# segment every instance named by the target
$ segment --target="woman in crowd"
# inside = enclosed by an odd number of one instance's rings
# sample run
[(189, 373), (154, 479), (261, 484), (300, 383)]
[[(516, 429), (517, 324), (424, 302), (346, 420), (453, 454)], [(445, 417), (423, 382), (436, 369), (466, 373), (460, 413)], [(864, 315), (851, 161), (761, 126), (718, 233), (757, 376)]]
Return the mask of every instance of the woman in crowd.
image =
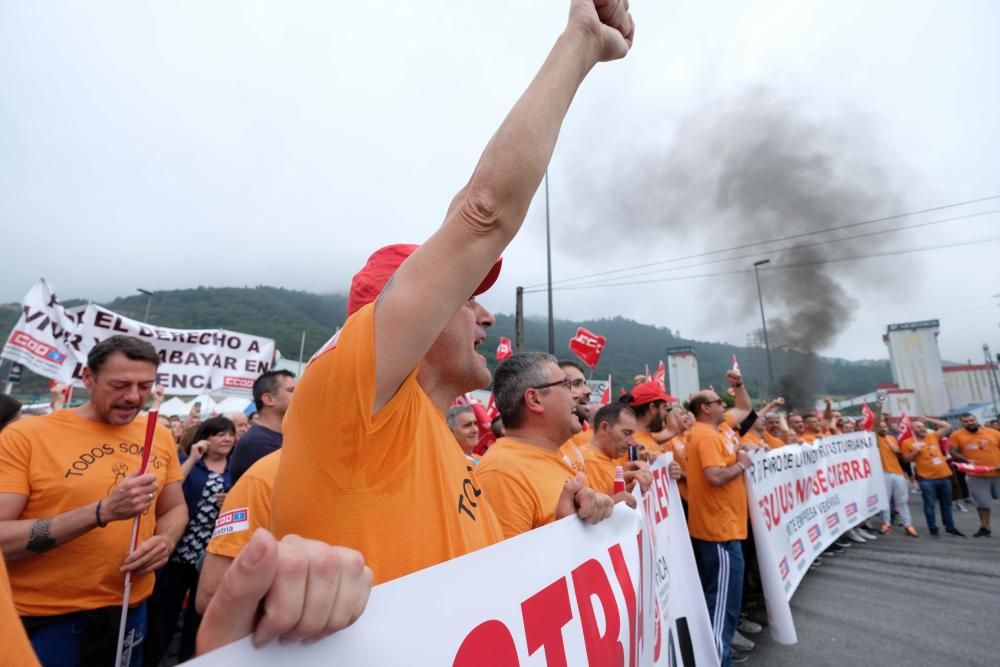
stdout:
[(232, 486), (230, 474), (230, 455), (235, 444), (235, 425), (226, 417), (212, 417), (202, 423), (194, 437), (188, 457), (182, 456), (183, 490), (189, 513), (189, 523), (168, 562), (157, 574), (157, 580), (149, 606), (149, 634), (144, 651), (144, 665), (156, 666), (163, 656), (175, 631), (185, 597), (189, 596), (189, 604), (184, 613), (183, 627), (178, 657), (182, 661), (193, 656), (200, 619), (192, 602), (195, 598), (200, 567), (225, 495)]

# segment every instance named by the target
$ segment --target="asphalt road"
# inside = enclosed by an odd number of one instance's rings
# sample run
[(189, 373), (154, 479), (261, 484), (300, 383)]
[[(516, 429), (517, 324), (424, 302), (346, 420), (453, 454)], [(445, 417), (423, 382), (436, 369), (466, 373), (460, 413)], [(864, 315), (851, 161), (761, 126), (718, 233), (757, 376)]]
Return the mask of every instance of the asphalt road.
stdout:
[(747, 664), (774, 667), (808, 667), (834, 665), (978, 666), (1000, 667), (1000, 502), (993, 501), (993, 538), (971, 538), (979, 524), (975, 510), (954, 514), (957, 527), (971, 537), (964, 539), (942, 534), (941, 538), (931, 538), (927, 533), (920, 500), (911, 494), (910, 508), (921, 536), (916, 539), (904, 536), (898, 528), (890, 536), (881, 536), (874, 542), (853, 546), (843, 555), (823, 558), (821, 566), (809, 572), (792, 598), (791, 605), (799, 642), (791, 646), (778, 644), (769, 637), (767, 630), (753, 638), (758, 644)]

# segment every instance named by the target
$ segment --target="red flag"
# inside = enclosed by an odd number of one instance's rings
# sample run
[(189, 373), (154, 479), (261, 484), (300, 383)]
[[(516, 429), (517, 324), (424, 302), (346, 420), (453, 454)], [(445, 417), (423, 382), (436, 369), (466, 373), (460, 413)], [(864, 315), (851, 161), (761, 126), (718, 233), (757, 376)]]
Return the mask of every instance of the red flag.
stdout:
[(656, 371), (652, 377), (652, 380), (656, 382), (661, 386), (665, 388), (666, 374), (665, 366), (663, 361), (661, 360), (658, 366)]
[(740, 368), (735, 354), (733, 354), (732, 357), (732, 365), (731, 370), (738, 372), (740, 372)]
[(490, 400), (490, 405), (486, 408), (469, 393), (456, 397), (451, 405), (467, 405), (471, 408), (476, 419), (479, 432), (479, 440), (477, 445), (473, 451), (479, 454), (483, 453), (496, 439), (492, 431), (492, 420), (491, 409), (495, 410), (492, 393)]
[(874, 413), (864, 401), (862, 404), (862, 415), (861, 430), (869, 431), (874, 429), (876, 417)]
[(578, 327), (577, 333), (569, 342), (569, 349), (587, 365), (592, 368), (596, 367), (601, 354), (606, 344), (606, 338), (593, 333), (582, 327)]
[(600, 398), (600, 405), (607, 405), (611, 402), (611, 398), (612, 384), (611, 375), (609, 374), (608, 382)]
[(511, 342), (508, 338), (501, 337), (496, 352), (496, 359), (499, 363), (513, 354)]
[(491, 391), (490, 397), (488, 403), (486, 407), (486, 411), (491, 423), (495, 419), (500, 416), (499, 411), (495, 404), (495, 397)]
[(905, 440), (913, 437), (912, 427), (910, 418), (904, 410), (900, 419), (898, 434), (898, 442), (901, 443)]

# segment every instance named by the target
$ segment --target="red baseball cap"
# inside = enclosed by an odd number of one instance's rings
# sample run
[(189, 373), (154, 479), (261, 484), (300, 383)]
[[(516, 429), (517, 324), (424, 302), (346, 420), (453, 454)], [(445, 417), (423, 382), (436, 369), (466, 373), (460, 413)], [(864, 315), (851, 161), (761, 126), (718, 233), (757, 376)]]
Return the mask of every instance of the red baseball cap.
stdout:
[[(347, 316), (351, 315), (364, 306), (376, 299), (397, 269), (419, 246), (415, 244), (394, 244), (379, 249), (370, 256), (363, 268), (353, 276), (347, 306)], [(483, 280), (472, 294), (479, 295), (490, 289), (497, 279), (501, 270), (502, 258), (498, 258)]]
[(628, 403), (632, 407), (636, 407), (654, 402), (659, 400), (671, 403), (676, 402), (676, 399), (665, 392), (661, 384), (655, 381), (647, 381), (635, 386), (630, 393), (633, 399)]

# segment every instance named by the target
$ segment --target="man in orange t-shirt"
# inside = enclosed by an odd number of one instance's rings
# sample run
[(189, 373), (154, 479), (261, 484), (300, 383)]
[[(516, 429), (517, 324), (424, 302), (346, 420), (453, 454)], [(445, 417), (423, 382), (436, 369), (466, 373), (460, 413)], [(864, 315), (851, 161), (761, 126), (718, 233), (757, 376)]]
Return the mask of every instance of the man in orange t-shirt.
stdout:
[[(947, 533), (960, 537), (966, 537), (954, 526), (951, 506), (952, 502), (951, 479), (952, 471), (940, 445), (940, 439), (951, 432), (951, 426), (946, 422), (924, 416), (921, 420), (912, 420), (913, 437), (907, 438), (899, 444), (904, 460), (915, 464), (917, 480), (922, 493), (923, 507), (929, 533), (935, 537), (939, 536), (934, 505), (936, 500), (940, 505), (942, 518)], [(937, 431), (928, 431), (925, 421), (938, 425)]]
[(786, 445), (785, 436), (782, 426), (781, 414), (771, 412), (765, 415), (765, 432), (763, 436), (764, 443), (771, 449), (775, 449)]
[(455, 397), (491, 383), (485, 357), (477, 352), (495, 318), (474, 298), (492, 285), (499, 272), (501, 253), (518, 233), (550, 159), (564, 117), (585, 75), (599, 62), (626, 56), (635, 24), (625, 7), (599, 14), (593, 2), (573, 1), (568, 23), (538, 73), (490, 140), (469, 180), (450, 204), (443, 223), (422, 246), (394, 245), (377, 250), (353, 279), (348, 299), (348, 319), (338, 334), (313, 357), (298, 385), (284, 421), (284, 449), (272, 496), (272, 525), (278, 537), (293, 533), (347, 546), (364, 553), (378, 584), (498, 542), (503, 534), (474, 471), (449, 431), (443, 415)]
[[(624, 403), (612, 402), (600, 408), (594, 418), (593, 427), (593, 437), (583, 451), (588, 486), (599, 492), (613, 496), (616, 469), (620, 466), (619, 459), (627, 454), (628, 446), (634, 444), (633, 438), (637, 427), (634, 411)], [(647, 463), (643, 461), (629, 461), (623, 468), (623, 472), (626, 491), (631, 492), (634, 485), (639, 482), (641, 493), (645, 494), (653, 480)]]
[(688, 402), (696, 420), (689, 433), (688, 460), (689, 530), (710, 617), (712, 621), (717, 652), (723, 665), (730, 664), (730, 646), (739, 618), (743, 591), (744, 559), (741, 542), (747, 538), (748, 512), (744, 472), (751, 464), (747, 449), (735, 439), (722, 433), (719, 428), (726, 420), (724, 403), (713, 390), (697, 392)]
[[(116, 655), (117, 628), (123, 597), (125, 571), (132, 573), (131, 609), (126, 620), (134, 664), (141, 664), (147, 600), (153, 591), (156, 569), (164, 565), (187, 525), (188, 515), (180, 484), (182, 476), (174, 442), (166, 427), (156, 426), (146, 475), (138, 475), (146, 432), (146, 417), (136, 419), (154, 388), (159, 358), (153, 345), (130, 336), (113, 336), (95, 345), (90, 351), (82, 379), (90, 391), (89, 401), (80, 407), (15, 422), (0, 432), (0, 546), (7, 561), (14, 604), (43, 663), (69, 659), (84, 664), (112, 664)], [(138, 549), (127, 557), (134, 515), (141, 514)], [(154, 408), (162, 399), (162, 388), (155, 393)]]
[(888, 506), (882, 513), (883, 524), (880, 528), (880, 533), (887, 534), (892, 533), (891, 522), (891, 509), (895, 508), (904, 524), (904, 532), (911, 537), (918, 537), (918, 532), (912, 524), (912, 518), (908, 506), (908, 483), (898, 459), (900, 451), (896, 438), (890, 434), (887, 423), (882, 419), (877, 426), (877, 441), (887, 490)]
[(573, 409), (572, 382), (551, 355), (539, 352), (515, 353), (499, 364), (495, 370), (493, 387), (496, 404), (508, 434), (490, 448), (477, 467), (476, 473), (483, 490), (498, 518), (505, 539), (549, 523), (574, 511), (588, 523), (596, 523), (610, 516), (614, 503), (608, 495), (596, 492), (586, 485), (585, 477), (567, 464), (559, 446), (581, 427)]
[(976, 469), (965, 471), (969, 492), (977, 508), (981, 525), (973, 537), (987, 537), (991, 535), (990, 523), (991, 505), (994, 497), (1000, 497), (1000, 432), (993, 429), (981, 427), (976, 417), (970, 413), (959, 415), (962, 428), (953, 432), (949, 438), (950, 454), (955, 461), (976, 466)]
[(589, 407), (589, 400), (591, 392), (582, 367), (579, 363), (571, 360), (560, 360), (558, 364), (561, 370), (565, 373), (571, 384), (571, 396), (574, 402), (573, 410), (582, 428), (567, 440), (560, 449), (566, 460), (576, 472), (585, 472), (584, 457), (584, 451), (593, 434), (588, 424), (590, 414)]
[(634, 386), (631, 392), (621, 397), (621, 401), (627, 403), (635, 411), (638, 430), (634, 437), (635, 442), (642, 447), (648, 461), (654, 460), (663, 450), (651, 434), (663, 431), (668, 411), (668, 406), (676, 400), (667, 394), (660, 383), (655, 381), (645, 381)]
[(271, 495), (281, 456), (279, 449), (257, 460), (240, 478), (228, 492), (215, 524), (213, 535), (207, 547), (198, 582), (196, 604), (199, 613), (203, 613), (216, 591), (229, 567), (247, 544), (257, 528), (269, 528), (271, 524)]
[(816, 440), (824, 435), (823, 425), (819, 417), (814, 414), (808, 414), (803, 417), (803, 423), (804, 429), (801, 435), (803, 442), (812, 443)]

